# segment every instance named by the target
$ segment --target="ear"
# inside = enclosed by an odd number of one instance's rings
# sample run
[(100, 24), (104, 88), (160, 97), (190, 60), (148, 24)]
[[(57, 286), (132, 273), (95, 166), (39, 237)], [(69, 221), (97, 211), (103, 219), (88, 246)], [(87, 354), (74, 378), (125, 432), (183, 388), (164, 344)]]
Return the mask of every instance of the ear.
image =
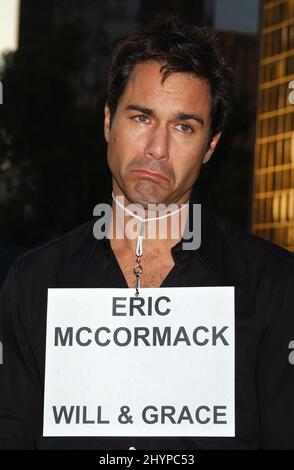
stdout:
[(109, 108), (107, 104), (105, 104), (104, 111), (104, 116), (105, 114), (104, 121), (104, 135), (107, 142), (108, 143), (109, 143), (110, 137), (110, 112)]
[(221, 135), (221, 132), (220, 132), (216, 134), (215, 134), (209, 143), (209, 145), (206, 151), (205, 155), (203, 159), (203, 164), (206, 164), (210, 159), (216, 147)]

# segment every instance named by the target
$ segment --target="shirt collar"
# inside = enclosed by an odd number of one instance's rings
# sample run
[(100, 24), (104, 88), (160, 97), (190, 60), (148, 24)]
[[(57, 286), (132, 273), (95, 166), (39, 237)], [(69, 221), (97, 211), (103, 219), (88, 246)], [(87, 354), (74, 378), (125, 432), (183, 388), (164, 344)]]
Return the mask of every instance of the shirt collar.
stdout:
[[(211, 214), (201, 205), (201, 242), (199, 248), (195, 250), (184, 250), (182, 245), (183, 239), (171, 248), (171, 252), (176, 266), (179, 271), (185, 270), (195, 255), (205, 267), (212, 273), (215, 278), (219, 280), (223, 279), (222, 245), (222, 238), (218, 222), (214, 215)], [(111, 259), (114, 255), (112, 251), (109, 239), (105, 238), (98, 240), (93, 236), (93, 227), (97, 217), (85, 224), (85, 230), (80, 238), (80, 242), (77, 248), (71, 257), (70, 264), (75, 270), (89, 275), (94, 275), (98, 271), (103, 272), (111, 262)], [(189, 202), (189, 220), (192, 220), (192, 206), (193, 202)]]

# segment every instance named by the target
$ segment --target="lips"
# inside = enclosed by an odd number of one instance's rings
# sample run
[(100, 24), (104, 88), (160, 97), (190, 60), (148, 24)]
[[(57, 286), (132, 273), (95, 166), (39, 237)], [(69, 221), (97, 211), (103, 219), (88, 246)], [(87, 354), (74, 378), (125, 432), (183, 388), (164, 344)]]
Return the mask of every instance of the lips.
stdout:
[(168, 179), (164, 176), (158, 173), (147, 171), (149, 170), (135, 170), (133, 171), (139, 174), (144, 177), (152, 179), (156, 181), (168, 181)]

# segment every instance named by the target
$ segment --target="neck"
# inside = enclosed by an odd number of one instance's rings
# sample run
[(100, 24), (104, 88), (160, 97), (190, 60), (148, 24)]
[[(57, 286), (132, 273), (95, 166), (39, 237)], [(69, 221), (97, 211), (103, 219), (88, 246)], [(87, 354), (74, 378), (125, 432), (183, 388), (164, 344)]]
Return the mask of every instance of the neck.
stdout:
[(182, 238), (188, 215), (189, 207), (188, 202), (179, 204), (174, 203), (169, 205), (165, 211), (163, 204), (157, 211), (153, 204), (152, 210), (144, 209), (140, 206), (128, 203), (125, 197), (117, 195), (113, 193), (112, 214), (112, 230), (107, 236), (112, 239), (112, 245), (134, 252), (136, 249), (138, 235), (143, 228), (144, 250), (145, 253), (155, 251), (159, 252), (170, 251), (171, 247), (178, 243)]

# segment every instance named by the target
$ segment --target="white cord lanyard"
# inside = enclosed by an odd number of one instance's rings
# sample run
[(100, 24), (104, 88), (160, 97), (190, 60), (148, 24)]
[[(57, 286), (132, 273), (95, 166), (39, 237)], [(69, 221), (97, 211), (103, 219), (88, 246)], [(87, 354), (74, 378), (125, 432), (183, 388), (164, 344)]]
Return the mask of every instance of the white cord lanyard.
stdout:
[(189, 203), (189, 202), (182, 206), (182, 207), (162, 216), (150, 218), (143, 218), (129, 210), (122, 204), (119, 201), (116, 197), (112, 191), (112, 197), (116, 204), (127, 213), (137, 219), (141, 222), (139, 226), (137, 237), (136, 252), (136, 264), (133, 270), (136, 277), (136, 291), (135, 295), (137, 296), (139, 295), (140, 281), (140, 277), (143, 271), (143, 268), (140, 263), (140, 259), (143, 254), (143, 246), (144, 230), (144, 226), (145, 222), (150, 221), (166, 218), (179, 212), (183, 210)]

